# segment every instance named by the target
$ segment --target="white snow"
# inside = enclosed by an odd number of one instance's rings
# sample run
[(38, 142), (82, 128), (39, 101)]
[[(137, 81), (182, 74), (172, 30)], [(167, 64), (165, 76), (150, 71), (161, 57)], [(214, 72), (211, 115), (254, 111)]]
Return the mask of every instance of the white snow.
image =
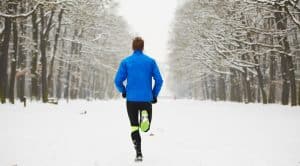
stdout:
[[(273, 166), (300, 166), (300, 107), (293, 107), (277, 105), (245, 104), (222, 102), (217, 103), (208, 101), (204, 102), (189, 100), (159, 100), (158, 104), (153, 106), (153, 121), (151, 131), (142, 135), (142, 148), (145, 162), (137, 164), (133, 162), (134, 152), (130, 137), (130, 127), (124, 101), (118, 100), (116, 101), (95, 101), (91, 102), (81, 101), (73, 101), (69, 103), (61, 102), (57, 105), (45, 104), (33, 102), (24, 109), (20, 103), (16, 105), (0, 105), (0, 166), (130, 166), (134, 165), (151, 166)], [(150, 136), (151, 132), (155, 136)]]

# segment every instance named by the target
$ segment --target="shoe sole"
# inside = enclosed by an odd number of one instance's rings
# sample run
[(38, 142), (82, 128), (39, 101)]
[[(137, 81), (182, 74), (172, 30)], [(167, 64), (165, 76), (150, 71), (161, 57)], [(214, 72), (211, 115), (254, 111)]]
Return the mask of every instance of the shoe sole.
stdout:
[(140, 127), (143, 132), (145, 132), (149, 129), (150, 123), (148, 117), (148, 112), (144, 110), (141, 114), (142, 114), (142, 121), (140, 125)]

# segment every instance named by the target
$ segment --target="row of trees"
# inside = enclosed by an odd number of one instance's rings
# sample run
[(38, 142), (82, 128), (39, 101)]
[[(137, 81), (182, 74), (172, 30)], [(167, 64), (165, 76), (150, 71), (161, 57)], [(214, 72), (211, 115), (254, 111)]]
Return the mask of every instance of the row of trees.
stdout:
[(121, 17), (114, 15), (117, 4), (110, 0), (2, 0), (0, 3), (0, 99), (2, 103), (5, 103), (8, 97), (11, 103), (15, 103), (15, 95), (23, 101), (25, 96), (45, 102), (47, 102), (49, 97), (70, 99), (83, 98), (111, 98), (117, 95), (113, 88), (113, 77), (121, 55), (125, 55), (129, 53), (128, 47), (131, 37), (128, 32), (127, 25)]
[(290, 104), (293, 106), (300, 105), (300, 37), (300, 4), (299, 0), (251, 0), (245, 1), (227, 0), (229, 1), (219, 0), (206, 1), (198, 0), (190, 0), (177, 10), (173, 26), (172, 37), (170, 41), (170, 85), (176, 96), (180, 96), (214, 100), (245, 102), (281, 103), (285, 105)]

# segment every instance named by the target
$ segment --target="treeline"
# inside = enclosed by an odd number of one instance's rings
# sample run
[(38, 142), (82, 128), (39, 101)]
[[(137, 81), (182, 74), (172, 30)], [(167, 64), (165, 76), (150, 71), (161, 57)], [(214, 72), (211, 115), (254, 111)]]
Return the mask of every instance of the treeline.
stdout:
[(281, 103), (285, 105), (291, 104), (293, 106), (300, 105), (300, 32), (300, 4), (299, 0), (255, 0), (241, 1), (231, 0), (227, 1), (221, 0), (206, 1), (194, 0), (190, 0), (177, 10), (173, 26), (172, 37), (170, 41), (170, 77), (172, 90), (177, 97), (188, 97), (205, 100), (235, 101), (248, 103), (261, 102), (265, 104), (270, 103)]
[(26, 97), (33, 100), (41, 100), (47, 103), (49, 98), (82, 99), (100, 98), (101, 99), (116, 97), (116, 93), (113, 89), (113, 79), (114, 73), (121, 55), (125, 55), (129, 53), (128, 47), (129, 43), (130, 35), (127, 30), (127, 26), (123, 19), (115, 14), (117, 4), (110, 0), (21, 0), (2, 0), (0, 3), (0, 97), (1, 103), (5, 103), (8, 98), (11, 103), (14, 103), (16, 97), (23, 101)]

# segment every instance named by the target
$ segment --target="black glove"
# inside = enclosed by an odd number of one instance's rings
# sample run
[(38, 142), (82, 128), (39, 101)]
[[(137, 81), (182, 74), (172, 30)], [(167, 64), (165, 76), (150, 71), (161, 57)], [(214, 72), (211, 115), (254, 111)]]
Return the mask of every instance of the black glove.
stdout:
[(126, 98), (126, 92), (124, 92), (123, 94), (122, 92), (122, 97), (125, 98)]
[(157, 97), (154, 97), (152, 101), (151, 102), (152, 104), (156, 104), (157, 102)]

